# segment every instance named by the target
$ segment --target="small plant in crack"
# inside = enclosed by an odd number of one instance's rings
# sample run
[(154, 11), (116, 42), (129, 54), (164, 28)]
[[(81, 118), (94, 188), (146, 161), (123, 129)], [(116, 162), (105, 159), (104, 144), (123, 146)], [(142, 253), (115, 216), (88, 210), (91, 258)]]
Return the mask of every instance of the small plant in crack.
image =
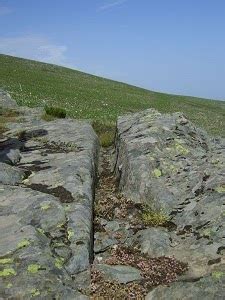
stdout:
[(105, 147), (110, 147), (114, 142), (116, 127), (114, 122), (105, 121), (101, 120), (96, 120), (92, 122), (92, 125), (99, 138), (101, 146), (107, 148)]
[(16, 135), (19, 141), (24, 141), (26, 138), (26, 130), (21, 130), (17, 132)]
[(154, 209), (146, 205), (143, 207), (141, 218), (143, 222), (146, 226), (151, 226), (155, 227), (160, 226), (164, 226), (168, 223), (170, 219), (168, 215), (166, 215), (162, 209)]

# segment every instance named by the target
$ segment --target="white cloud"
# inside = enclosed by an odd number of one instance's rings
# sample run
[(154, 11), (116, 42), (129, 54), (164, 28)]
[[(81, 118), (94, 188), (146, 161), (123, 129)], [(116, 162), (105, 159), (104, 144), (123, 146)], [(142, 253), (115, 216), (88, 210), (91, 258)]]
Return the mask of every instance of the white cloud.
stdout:
[(29, 35), (29, 36), (2, 38), (0, 36), (0, 53), (15, 56), (36, 60), (55, 64), (62, 65), (67, 65), (67, 60), (65, 54), (68, 48), (64, 45), (56, 45), (52, 43), (45, 37)]
[(48, 44), (50, 45), (43, 45), (38, 48), (39, 54), (39, 59), (43, 61), (60, 62), (65, 62), (66, 58), (64, 54), (67, 50), (67, 47), (65, 46), (60, 46), (52, 45)]
[(0, 6), (0, 16), (7, 15), (13, 12), (14, 11), (10, 8), (5, 6)]
[(112, 8), (123, 4), (124, 3), (128, 1), (129, 0), (116, 0), (118, 1), (111, 2), (103, 5), (98, 8), (98, 11), (104, 11)]

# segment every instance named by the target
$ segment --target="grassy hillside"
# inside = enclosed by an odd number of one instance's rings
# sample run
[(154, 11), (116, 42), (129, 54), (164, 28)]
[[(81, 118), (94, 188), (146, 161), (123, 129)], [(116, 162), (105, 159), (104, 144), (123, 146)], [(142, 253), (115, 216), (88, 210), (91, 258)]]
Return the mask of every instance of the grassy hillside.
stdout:
[(206, 129), (211, 134), (219, 134), (225, 136), (225, 102), (219, 101), (213, 101), (191, 97), (172, 95), (154, 92), (106, 79), (94, 76), (66, 68), (34, 61), (22, 59), (4, 55), (0, 55), (0, 87), (8, 91), (17, 102), (22, 105), (35, 106), (42, 106), (48, 104), (63, 107), (67, 110), (68, 115), (75, 118), (90, 118), (104, 122), (108, 122), (115, 121), (118, 115), (128, 112), (133, 112), (152, 107), (162, 112), (170, 112), (181, 111), (199, 126)]

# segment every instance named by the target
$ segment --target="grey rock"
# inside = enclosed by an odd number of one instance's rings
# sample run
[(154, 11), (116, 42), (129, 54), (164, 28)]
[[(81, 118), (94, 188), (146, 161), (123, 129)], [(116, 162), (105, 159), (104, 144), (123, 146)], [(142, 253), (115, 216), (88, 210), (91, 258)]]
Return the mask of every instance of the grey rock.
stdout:
[(210, 300), (214, 299), (215, 300), (224, 299), (225, 295), (225, 282), (224, 278), (225, 273), (220, 271), (221, 272), (215, 271), (209, 276), (202, 278), (195, 282), (177, 282), (172, 284), (168, 287), (158, 287), (152, 291), (146, 296), (145, 300), (153, 300), (157, 299), (168, 300), (180, 299), (189, 300), (201, 300), (205, 299)]
[(102, 252), (106, 250), (110, 247), (118, 243), (117, 239), (113, 238), (112, 236), (105, 232), (99, 232), (95, 233), (94, 251), (96, 253)]
[[(118, 119), (117, 126), (116, 160), (115, 165), (116, 173), (120, 181), (120, 188), (126, 196), (136, 202), (145, 202), (157, 208), (162, 208), (167, 212), (184, 200), (187, 193), (191, 193), (192, 189), (196, 185), (196, 181), (188, 189), (183, 185), (193, 177), (193, 172), (197, 174), (196, 164), (196, 159), (201, 151), (206, 156), (209, 147), (211, 146), (207, 136), (203, 132), (196, 128), (189, 122), (184, 125), (177, 125), (178, 121), (183, 118), (183, 115), (178, 113), (171, 115), (162, 115), (154, 110), (149, 109), (143, 112), (125, 116)], [(184, 170), (191, 164), (190, 173)], [(177, 184), (180, 189), (175, 190)], [(200, 165), (199, 171), (203, 171)], [(201, 159), (201, 163), (205, 160)], [(200, 157), (197, 161), (200, 162)]]
[[(168, 216), (174, 229), (169, 231), (159, 228), (150, 228), (137, 233), (134, 238), (129, 239), (129, 245), (135, 245), (143, 252), (156, 257), (161, 255), (172, 256), (181, 261), (188, 263), (189, 269), (184, 276), (184, 280), (194, 281), (199, 278), (203, 278), (200, 282), (204, 282), (216, 267), (219, 272), (223, 272), (224, 256), (223, 250), (225, 246), (223, 239), (225, 232), (224, 212), (225, 190), (225, 152), (224, 141), (219, 139), (212, 139), (203, 131), (197, 128), (180, 113), (169, 115), (163, 115), (154, 110), (150, 109), (139, 113), (124, 116), (119, 118), (117, 124), (117, 135), (115, 159), (115, 172), (118, 178), (120, 191), (135, 202), (147, 204), (151, 210), (155, 210)], [(187, 283), (178, 283), (168, 288), (157, 288), (152, 294), (154, 299), (180, 299), (187, 294), (186, 289)], [(203, 299), (204, 292), (194, 288), (197, 283), (192, 283), (193, 293), (185, 299)], [(208, 293), (212, 299), (219, 299), (220, 292), (219, 286), (215, 285), (214, 290)], [(174, 291), (170, 297), (170, 291)]]
[(25, 171), (16, 167), (11, 166), (4, 163), (0, 163), (0, 183), (5, 184), (9, 184), (14, 185), (17, 183), (21, 183), (25, 175)]
[(16, 138), (8, 138), (6, 141), (1, 143), (0, 148), (0, 162), (2, 162), (13, 165), (17, 165), (20, 161), (21, 160), (21, 156), (20, 149), (24, 148), (23, 147), (23, 143), (21, 142)]
[(77, 246), (73, 249), (77, 252), (74, 252), (71, 258), (65, 266), (65, 268), (70, 275), (73, 275), (84, 271), (87, 270), (90, 264), (90, 249), (88, 248), (84, 245), (80, 246), (76, 245)]
[(2, 90), (0, 90), (0, 106), (4, 108), (17, 108), (17, 104), (15, 100), (12, 99), (8, 93)]
[(89, 269), (85, 271), (75, 275), (74, 277), (73, 275), (73, 279), (74, 287), (78, 290), (89, 291), (90, 287), (91, 277), (91, 273)]
[(112, 231), (110, 232), (118, 231), (120, 228), (120, 223), (117, 221), (110, 221), (106, 223), (105, 229), (108, 231)]
[(137, 269), (133, 267), (120, 265), (111, 266), (104, 264), (100, 264), (96, 265), (96, 267), (98, 270), (104, 273), (106, 279), (115, 280), (121, 283), (127, 283), (135, 281), (139, 281), (142, 279), (141, 274), (141, 272)]
[(6, 162), (7, 162), (13, 165), (17, 165), (21, 159), (21, 155), (19, 150), (17, 149), (10, 149), (6, 156), (7, 158)]
[(152, 257), (158, 257), (168, 255), (171, 245), (171, 243), (169, 239), (170, 237), (166, 229), (162, 228), (149, 228), (145, 230), (143, 230), (138, 232), (133, 239), (134, 239), (134, 243), (140, 245), (140, 248), (141, 252), (149, 254)]
[[(0, 189), (0, 257), (9, 259), (4, 266), (0, 264), (1, 272), (10, 268), (10, 276), (0, 276), (0, 297), (7, 298), (31, 299), (34, 295), (38, 299), (88, 299), (88, 297), (81, 294), (77, 291), (83, 288), (87, 293), (90, 286), (90, 262), (92, 258), (92, 219), (93, 199), (98, 161), (99, 142), (97, 137), (89, 123), (85, 121), (59, 120), (47, 123), (40, 120), (40, 112), (32, 112), (28, 109), (21, 109), (24, 114), (25, 123), (12, 123), (8, 126), (12, 129), (7, 134), (8, 139), (1, 142), (0, 161), (5, 162), (0, 164), (1, 172), (0, 179), (3, 184)], [(25, 130), (23, 140), (18, 142), (17, 133)], [(16, 167), (9, 166), (4, 163), (17, 163)], [(27, 179), (23, 179), (24, 173), (25, 169)], [(19, 183), (21, 186), (12, 186)], [(18, 157), (21, 155), (20, 162)]]

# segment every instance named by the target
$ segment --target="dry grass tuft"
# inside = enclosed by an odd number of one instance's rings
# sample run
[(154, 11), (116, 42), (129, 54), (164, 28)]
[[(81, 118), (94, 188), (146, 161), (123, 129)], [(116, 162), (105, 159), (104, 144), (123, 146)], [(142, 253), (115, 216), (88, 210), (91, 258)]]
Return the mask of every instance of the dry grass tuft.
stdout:
[(162, 226), (166, 225), (169, 220), (169, 217), (161, 210), (153, 210), (150, 208), (144, 208), (141, 216), (143, 223), (147, 226), (152, 226), (156, 227), (158, 226)]

